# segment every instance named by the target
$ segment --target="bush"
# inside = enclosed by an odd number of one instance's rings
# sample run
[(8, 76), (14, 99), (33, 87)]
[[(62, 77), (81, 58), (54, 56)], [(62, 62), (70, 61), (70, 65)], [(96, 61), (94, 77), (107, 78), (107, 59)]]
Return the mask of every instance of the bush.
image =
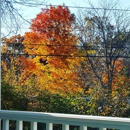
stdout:
[(28, 99), (21, 93), (16, 92), (14, 88), (13, 87), (9, 85), (4, 82), (2, 82), (2, 87), (0, 88), (2, 88), (1, 92), (2, 98), (1, 102), (2, 101), (1, 105), (2, 109), (7, 110), (27, 110), (28, 106)]

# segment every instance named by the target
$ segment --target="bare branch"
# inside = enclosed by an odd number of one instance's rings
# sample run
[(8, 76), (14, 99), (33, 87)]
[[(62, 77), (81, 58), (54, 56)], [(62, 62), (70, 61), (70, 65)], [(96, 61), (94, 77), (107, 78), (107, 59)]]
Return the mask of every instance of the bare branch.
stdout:
[(21, 8), (26, 6), (29, 7), (39, 7), (46, 3), (47, 1), (47, 0), (2, 0), (1, 3), (1, 9), (2, 19), (1, 17), (2, 25), (2, 31), (6, 32), (7, 33), (8, 31), (8, 34), (5, 35), (7, 35), (11, 33), (17, 33), (17, 32), (21, 27), (21, 25), (24, 21), (24, 24), (27, 23), (31, 24), (30, 23), (30, 21), (29, 21), (22, 15), (20, 11), (21, 11)]

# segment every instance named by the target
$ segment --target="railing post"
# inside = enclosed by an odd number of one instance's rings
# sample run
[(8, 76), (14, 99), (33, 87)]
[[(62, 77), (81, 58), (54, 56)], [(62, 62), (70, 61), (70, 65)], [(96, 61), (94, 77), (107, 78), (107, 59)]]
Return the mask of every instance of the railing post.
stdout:
[(46, 130), (53, 130), (53, 124), (51, 123), (46, 123)]
[(87, 126), (82, 126), (81, 124), (80, 129), (81, 130), (87, 130)]
[(9, 120), (3, 120), (3, 130), (9, 130)]
[(62, 124), (62, 130), (69, 130), (69, 125), (67, 124)]
[(31, 122), (31, 130), (37, 130), (37, 122)]
[(23, 121), (21, 121), (17, 120), (16, 123), (16, 130), (23, 130)]

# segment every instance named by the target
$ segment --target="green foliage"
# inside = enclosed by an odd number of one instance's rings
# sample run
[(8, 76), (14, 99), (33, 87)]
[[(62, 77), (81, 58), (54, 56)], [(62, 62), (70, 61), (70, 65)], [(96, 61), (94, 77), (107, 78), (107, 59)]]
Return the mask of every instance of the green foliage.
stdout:
[(14, 86), (11, 86), (4, 82), (2, 82), (2, 104), (1, 102), (2, 106), (2, 109), (7, 110), (27, 110), (28, 106), (28, 100), (23, 94), (16, 92), (14, 88), (12, 87)]
[[(63, 15), (54, 17), (56, 9), (58, 15), (62, 9), (62, 5), (57, 8), (51, 7), (50, 15), (43, 13), (39, 14), (36, 19), (33, 20), (31, 28), (34, 31), (25, 34), (24, 46), (22, 43), (24, 38), (20, 36), (15, 36), (9, 39), (4, 39), (4, 43), (8, 45), (2, 48), (2, 77), (3, 75), (2, 84), (2, 109), (9, 110), (19, 110), (36, 111), (58, 113), (79, 114), (96, 115), (130, 117), (130, 105), (127, 100), (130, 96), (130, 81), (129, 62), (117, 57), (121, 55), (127, 56), (128, 51), (126, 51), (126, 47), (129, 42), (129, 34), (124, 30), (122, 33), (122, 29), (117, 32), (116, 26), (113, 26), (108, 16), (96, 16), (95, 14), (89, 18), (85, 18), (86, 23), (81, 32), (81, 40), (86, 39), (86, 40), (83, 44), (83, 49), (73, 48), (77, 46), (78, 40), (76, 36), (71, 34), (71, 24), (67, 24), (66, 20), (71, 23), (73, 20), (68, 9), (64, 12), (69, 16), (69, 19), (63, 17)], [(16, 47), (12, 50), (8, 51), (9, 44), (13, 46), (15, 40), (23, 46), (20, 51), (26, 53), (32, 57), (25, 56), (25, 57), (18, 55), (12, 58), (12, 54), (14, 54)], [(87, 92), (83, 98), (82, 92), (82, 87), (87, 88)], [(66, 56), (61, 57), (54, 55), (68, 55), (72, 56), (71, 58)], [(94, 56), (95, 54), (100, 57), (93, 58), (88, 56), (90, 55)], [(46, 59), (43, 55), (53, 55), (56, 57), (48, 56)], [(86, 101), (86, 97), (90, 97), (90, 101)], [(50, 31), (43, 31), (50, 29), (50, 25), (52, 26)], [(85, 55), (89, 57), (82, 58), (81, 57)], [(44, 46), (35, 45), (39, 43)], [(58, 20), (62, 24), (57, 24)], [(44, 23), (37, 22), (39, 20)], [(20, 43), (17, 39), (21, 39)], [(21, 64), (17, 60), (20, 59)], [(77, 53), (80, 58), (77, 58)], [(46, 44), (50, 45), (52, 46), (46, 46)], [(82, 95), (75, 95), (79, 93)], [(11, 54), (10, 56), (6, 54)]]
[(36, 99), (37, 105), (36, 110), (39, 111), (47, 112), (60, 113), (82, 114), (87, 114), (87, 103), (85, 99), (86, 98), (83, 98), (75, 96), (69, 97), (65, 96), (61, 96), (57, 94), (50, 94), (50, 92), (46, 90), (43, 91), (38, 95), (37, 100)]

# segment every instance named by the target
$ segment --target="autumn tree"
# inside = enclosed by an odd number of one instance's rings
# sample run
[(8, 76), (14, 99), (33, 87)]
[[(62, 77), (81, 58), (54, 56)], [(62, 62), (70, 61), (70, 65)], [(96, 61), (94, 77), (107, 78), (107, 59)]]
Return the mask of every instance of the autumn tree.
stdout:
[(23, 49), (24, 47), (22, 43), (24, 39), (23, 36), (19, 35), (15, 35), (17, 36), (13, 36), (9, 38), (2, 38), (2, 50), (1, 54), (2, 58), (1, 56), (2, 64), (2, 80), (4, 80), (4, 81), (12, 86), (15, 85), (18, 79), (18, 77), (20, 74), (20, 70), (19, 59), (23, 53)]
[(29, 1), (21, 0), (1, 0), (0, 5), (1, 9), (0, 7), (1, 13), (1, 24), (3, 29), (4, 27), (4, 31), (2, 28), (2, 34), (6, 32), (6, 36), (11, 33), (12, 33), (12, 32), (16, 34), (21, 27), (21, 23), (30, 23), (30, 21), (26, 20), (28, 19), (24, 17), (23, 13), (21, 13), (22, 8), (25, 7), (29, 7), (27, 8), (34, 7), (38, 7), (45, 3), (46, 2), (48, 1), (44, 0), (27, 0)]
[[(1, 55), (2, 71), (2, 76), (1, 80), (2, 80), (1, 86), (2, 92), (2, 109), (10, 109), (25, 110), (25, 108), (21, 105), (25, 106), (24, 105), (25, 102), (26, 104), (26, 110), (34, 110), (34, 104), (31, 102), (34, 102), (33, 96), (37, 94), (38, 88), (35, 87), (35, 82), (36, 82), (35, 78), (30, 76), (27, 80), (24, 80), (24, 77), (23, 78), (24, 86), (22, 85), (20, 78), (23, 74), (24, 75), (24, 72), (22, 72), (23, 65), (21, 65), (21, 59), (24, 57), (25, 60), (28, 55), (23, 52), (24, 47), (23, 43), (24, 37), (20, 35), (16, 35), (9, 38), (3, 37), (2, 40), (2, 51)], [(31, 65), (27, 68), (30, 69)], [(18, 102), (15, 100), (19, 100)], [(24, 100), (23, 102), (20, 100)], [(29, 62), (28, 62), (29, 64), (31, 63)], [(28, 75), (26, 74), (25, 74), (26, 76)], [(22, 102), (23, 104), (21, 104)], [(27, 64), (27, 61), (26, 62)]]
[[(114, 82), (118, 72), (117, 71), (115, 76), (115, 69), (117, 68), (116, 64), (120, 57), (120, 62), (124, 62), (123, 58), (130, 58), (129, 55), (129, 46), (130, 42), (129, 35), (130, 37), (129, 22), (129, 13), (125, 10), (121, 9), (118, 5), (119, 5), (119, 3), (114, 1), (102, 1), (97, 9), (91, 2), (89, 2), (90, 6), (93, 9), (88, 9), (80, 10), (79, 14), (77, 18), (78, 30), (79, 28), (80, 32), (78, 36), (84, 49), (90, 49), (89, 45), (92, 45), (94, 50), (95, 50), (95, 54), (93, 55), (86, 53), (87, 63), (88, 67), (91, 67), (91, 69), (94, 75), (95, 79), (93, 82), (98, 81), (98, 90), (101, 90), (100, 93), (103, 93), (102, 96), (106, 97), (105, 101), (101, 101), (101, 103), (98, 107), (105, 104), (106, 106), (111, 107), (111, 101), (113, 90), (114, 85), (113, 82)], [(125, 87), (128, 87), (125, 83), (121, 85)], [(104, 83), (104, 78), (106, 78), (105, 82)], [(87, 82), (91, 82), (88, 79)], [(87, 76), (87, 71), (86, 74)], [(105, 74), (106, 76), (103, 75)]]
[(37, 82), (35, 85), (41, 90), (48, 90), (52, 93), (64, 94), (68, 94), (77, 92), (81, 92), (82, 83), (79, 80), (77, 75), (78, 73), (76, 68), (80, 65), (80, 58), (74, 58), (77, 54), (77, 45), (78, 41), (76, 37), (73, 33), (73, 26), (75, 21), (75, 17), (73, 13), (72, 15), (69, 10), (66, 6), (58, 6), (56, 7), (50, 6), (42, 10), (42, 12), (37, 15), (35, 19), (32, 20), (32, 23), (30, 28), (32, 32), (27, 32), (25, 35), (24, 45), (25, 47), (24, 52), (28, 54), (29, 58), (22, 57), (21, 59), (23, 67), (23, 75), (21, 76), (21, 80), (24, 84), (23, 79), (24, 76), (26, 78), (31, 75), (36, 78)]
[(22, 92), (18, 82), (19, 77), (21, 73), (21, 67), (19, 61), (19, 59), (23, 53), (23, 49), (24, 47), (22, 43), (24, 38), (20, 35), (16, 35), (9, 38), (5, 38), (5, 37), (1, 39), (2, 41), (1, 61), (1, 95), (2, 101), (1, 106), (2, 104), (2, 109), (9, 110), (27, 110), (28, 108), (28, 102), (29, 102), (28, 98), (25, 94), (25, 91), (24, 93)]

